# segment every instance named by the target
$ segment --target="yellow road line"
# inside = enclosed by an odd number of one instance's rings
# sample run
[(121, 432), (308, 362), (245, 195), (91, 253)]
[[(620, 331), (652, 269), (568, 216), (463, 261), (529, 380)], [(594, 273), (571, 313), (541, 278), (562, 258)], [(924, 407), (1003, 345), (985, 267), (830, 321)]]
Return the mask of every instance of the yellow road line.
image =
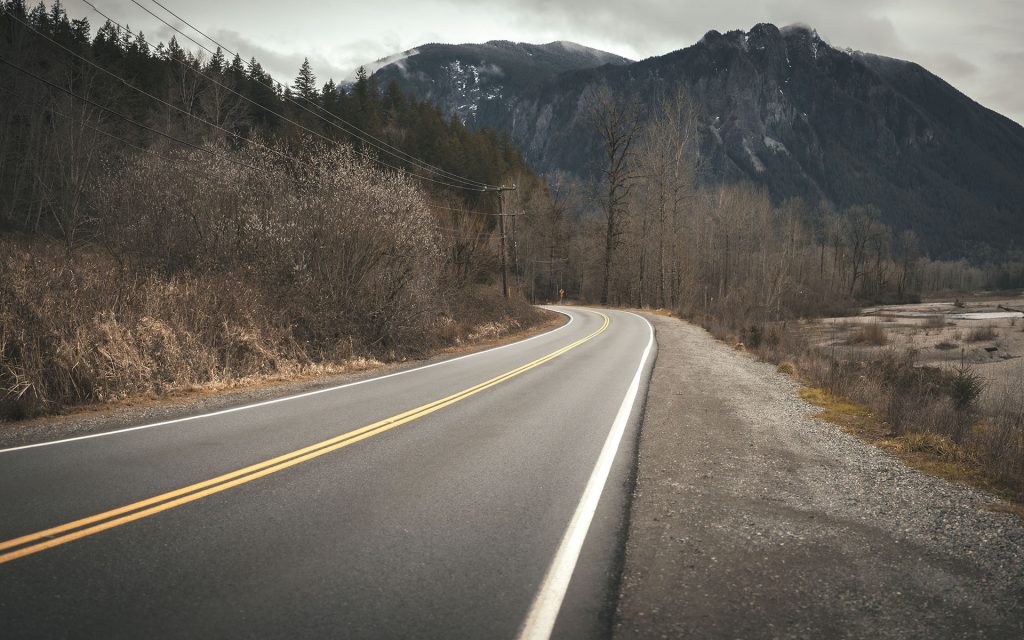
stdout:
[[(456, 393), (374, 423), (286, 454), (198, 483), (98, 514), (9, 540), (0, 542), (0, 550), (22, 547), (0, 555), (0, 564), (81, 538), (176, 507), (251, 481), (337, 450), (435, 412), (543, 364), (590, 340), (606, 330), (611, 321), (607, 315), (597, 312), (603, 319), (602, 326), (591, 334), (544, 356), (510, 371)], [(21, 546), (38, 540), (43, 540), (28, 546)]]

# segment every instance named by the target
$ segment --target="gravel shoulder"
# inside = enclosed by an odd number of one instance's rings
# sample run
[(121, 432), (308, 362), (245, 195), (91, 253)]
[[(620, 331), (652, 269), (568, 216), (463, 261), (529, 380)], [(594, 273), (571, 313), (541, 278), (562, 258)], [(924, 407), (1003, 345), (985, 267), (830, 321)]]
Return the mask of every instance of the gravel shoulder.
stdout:
[(767, 365), (715, 341), (703, 330), (678, 320), (646, 314), (656, 328), (659, 350), (650, 385), (638, 449), (638, 466), (613, 636), (620, 638), (1024, 638), (1024, 522), (1015, 515), (988, 511), (982, 505), (998, 502), (995, 497), (912, 470), (882, 451), (812, 416), (818, 410), (797, 397), (799, 385)]

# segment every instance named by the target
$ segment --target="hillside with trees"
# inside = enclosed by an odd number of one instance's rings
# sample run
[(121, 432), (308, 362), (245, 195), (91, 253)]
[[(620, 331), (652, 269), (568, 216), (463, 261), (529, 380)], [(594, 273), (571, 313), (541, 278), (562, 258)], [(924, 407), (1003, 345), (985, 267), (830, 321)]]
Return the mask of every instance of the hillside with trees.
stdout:
[(345, 369), (353, 362), (401, 358), (527, 326), (540, 317), (524, 303), (504, 300), (497, 289), (496, 196), (482, 190), (515, 173), (524, 184), (537, 181), (505, 134), (467, 128), (429, 103), (409, 97), (392, 84), (382, 88), (362, 72), (348, 91), (317, 78), (307, 60), (287, 86), (274, 82), (258, 62), (197, 39), (154, 44), (109, 18), (94, 32), (88, 19), (68, 17), (60, 3), (28, 9), (20, 0), (7, 0), (0, 15), (0, 322), (0, 415), (18, 417), (76, 404), (213, 383)]

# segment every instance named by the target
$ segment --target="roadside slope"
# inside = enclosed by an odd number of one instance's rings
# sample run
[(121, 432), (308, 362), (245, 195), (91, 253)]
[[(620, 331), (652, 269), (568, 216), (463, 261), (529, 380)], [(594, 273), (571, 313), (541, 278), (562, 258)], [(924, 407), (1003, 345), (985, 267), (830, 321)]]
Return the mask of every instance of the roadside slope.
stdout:
[(811, 416), (817, 410), (796, 397), (798, 385), (764, 365), (715, 341), (703, 330), (675, 319), (647, 315), (658, 332), (659, 356), (652, 376), (639, 447), (639, 464), (614, 634), (618, 638), (663, 637), (1020, 637), (1024, 629), (1024, 523), (1014, 515), (989, 512), (980, 506), (996, 500), (974, 490), (915, 472), (881, 451)]

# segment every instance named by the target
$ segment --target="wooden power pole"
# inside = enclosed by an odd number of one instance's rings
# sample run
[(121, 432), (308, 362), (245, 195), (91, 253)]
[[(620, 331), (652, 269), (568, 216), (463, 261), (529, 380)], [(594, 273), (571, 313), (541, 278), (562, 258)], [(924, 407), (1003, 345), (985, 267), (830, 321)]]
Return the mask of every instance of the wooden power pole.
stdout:
[(505, 186), (485, 188), (485, 191), (492, 191), (497, 193), (500, 242), (501, 246), (500, 251), (500, 258), (503, 296), (509, 298), (507, 259), (507, 244), (505, 226), (505, 215), (503, 212), (503, 203), (502, 192), (516, 190), (516, 184), (509, 187)]

